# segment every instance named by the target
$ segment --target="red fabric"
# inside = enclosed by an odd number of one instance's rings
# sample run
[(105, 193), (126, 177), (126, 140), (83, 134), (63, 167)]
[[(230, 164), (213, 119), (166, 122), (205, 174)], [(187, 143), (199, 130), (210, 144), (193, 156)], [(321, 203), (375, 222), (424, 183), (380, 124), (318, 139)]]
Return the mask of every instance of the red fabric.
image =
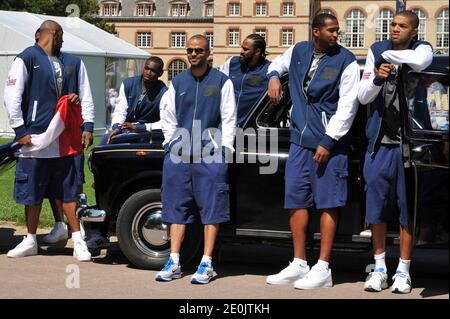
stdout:
[(83, 121), (81, 113), (81, 105), (69, 101), (68, 96), (69, 95), (65, 95), (59, 99), (56, 109), (56, 112), (60, 114), (61, 118), (63, 121), (65, 127), (64, 130), (59, 137), (59, 151), (61, 157), (70, 155), (74, 154), (79, 154), (83, 152), (82, 141), (80, 126), (82, 125)]

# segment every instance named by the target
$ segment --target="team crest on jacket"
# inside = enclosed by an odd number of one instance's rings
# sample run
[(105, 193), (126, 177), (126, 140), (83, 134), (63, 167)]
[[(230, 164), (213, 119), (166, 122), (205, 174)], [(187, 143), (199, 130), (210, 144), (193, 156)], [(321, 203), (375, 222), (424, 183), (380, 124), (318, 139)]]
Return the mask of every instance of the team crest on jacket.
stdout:
[(257, 75), (253, 75), (248, 81), (249, 84), (253, 86), (260, 86), (262, 81), (261, 82), (261, 77)]
[(321, 77), (326, 80), (334, 81), (338, 76), (340, 72), (340, 70), (336, 68), (329, 67), (325, 67), (322, 72)]
[(74, 73), (75, 71), (75, 67), (73, 66), (67, 66), (64, 68), (65, 74), (70, 75)]
[(217, 95), (219, 91), (219, 87), (216, 85), (206, 85), (204, 89), (204, 96), (213, 96)]

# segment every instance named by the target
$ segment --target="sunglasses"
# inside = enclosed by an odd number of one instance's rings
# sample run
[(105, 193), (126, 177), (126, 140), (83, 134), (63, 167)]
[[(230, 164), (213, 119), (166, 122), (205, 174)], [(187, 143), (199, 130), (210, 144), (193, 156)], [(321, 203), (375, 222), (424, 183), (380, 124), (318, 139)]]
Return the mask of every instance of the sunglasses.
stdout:
[(195, 51), (196, 54), (200, 54), (206, 51), (204, 50), (206, 49), (200, 48), (187, 48), (186, 50), (187, 54), (191, 54)]

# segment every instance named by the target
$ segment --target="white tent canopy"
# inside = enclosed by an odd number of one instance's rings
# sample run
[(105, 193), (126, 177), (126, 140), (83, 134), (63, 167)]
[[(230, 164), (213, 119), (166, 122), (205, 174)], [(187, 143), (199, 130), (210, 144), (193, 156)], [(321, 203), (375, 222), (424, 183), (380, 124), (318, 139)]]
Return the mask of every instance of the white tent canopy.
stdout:
[(123, 78), (134, 75), (137, 71), (133, 71), (129, 66), (122, 72), (117, 71), (117, 66), (133, 62), (146, 59), (151, 55), (147, 53), (105, 31), (76, 17), (61, 17), (33, 14), (26, 12), (0, 11), (0, 133), (11, 133), (3, 101), (4, 83), (11, 64), (17, 54), (23, 51), (26, 47), (31, 46), (35, 43), (35, 32), (44, 21), (49, 19), (57, 22), (62, 26), (64, 33), (64, 40), (62, 51), (73, 54), (81, 58), (86, 66), (94, 99), (96, 120), (95, 126), (96, 130), (103, 131), (107, 120), (107, 115), (105, 111), (106, 92), (111, 86), (111, 80), (107, 81), (107, 70), (113, 69), (114, 76), (118, 78), (114, 86), (118, 86)]

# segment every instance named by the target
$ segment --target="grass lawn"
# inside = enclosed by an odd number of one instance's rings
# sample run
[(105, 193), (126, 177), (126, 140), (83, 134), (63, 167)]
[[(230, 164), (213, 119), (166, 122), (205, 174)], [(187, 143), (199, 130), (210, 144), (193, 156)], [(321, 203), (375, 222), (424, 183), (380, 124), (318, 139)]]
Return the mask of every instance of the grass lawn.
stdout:
[[(24, 206), (16, 204), (13, 198), (14, 179), (15, 171), (15, 166), (8, 170), (0, 173), (0, 221), (8, 221), (16, 223), (20, 226), (25, 224)], [(91, 148), (85, 152), (85, 161), (84, 165), (85, 177), (85, 181), (84, 190), (87, 195), (89, 204), (95, 204), (95, 199), (94, 190), (90, 187), (93, 183), (93, 175), (89, 170), (87, 164), (87, 156)], [(47, 200), (44, 200), (43, 208), (41, 213), (39, 227), (48, 227), (53, 225), (54, 221), (52, 212), (49, 204)], [(8, 143), (11, 139), (0, 138), (0, 144)], [(94, 146), (99, 142), (101, 137), (94, 137)]]

